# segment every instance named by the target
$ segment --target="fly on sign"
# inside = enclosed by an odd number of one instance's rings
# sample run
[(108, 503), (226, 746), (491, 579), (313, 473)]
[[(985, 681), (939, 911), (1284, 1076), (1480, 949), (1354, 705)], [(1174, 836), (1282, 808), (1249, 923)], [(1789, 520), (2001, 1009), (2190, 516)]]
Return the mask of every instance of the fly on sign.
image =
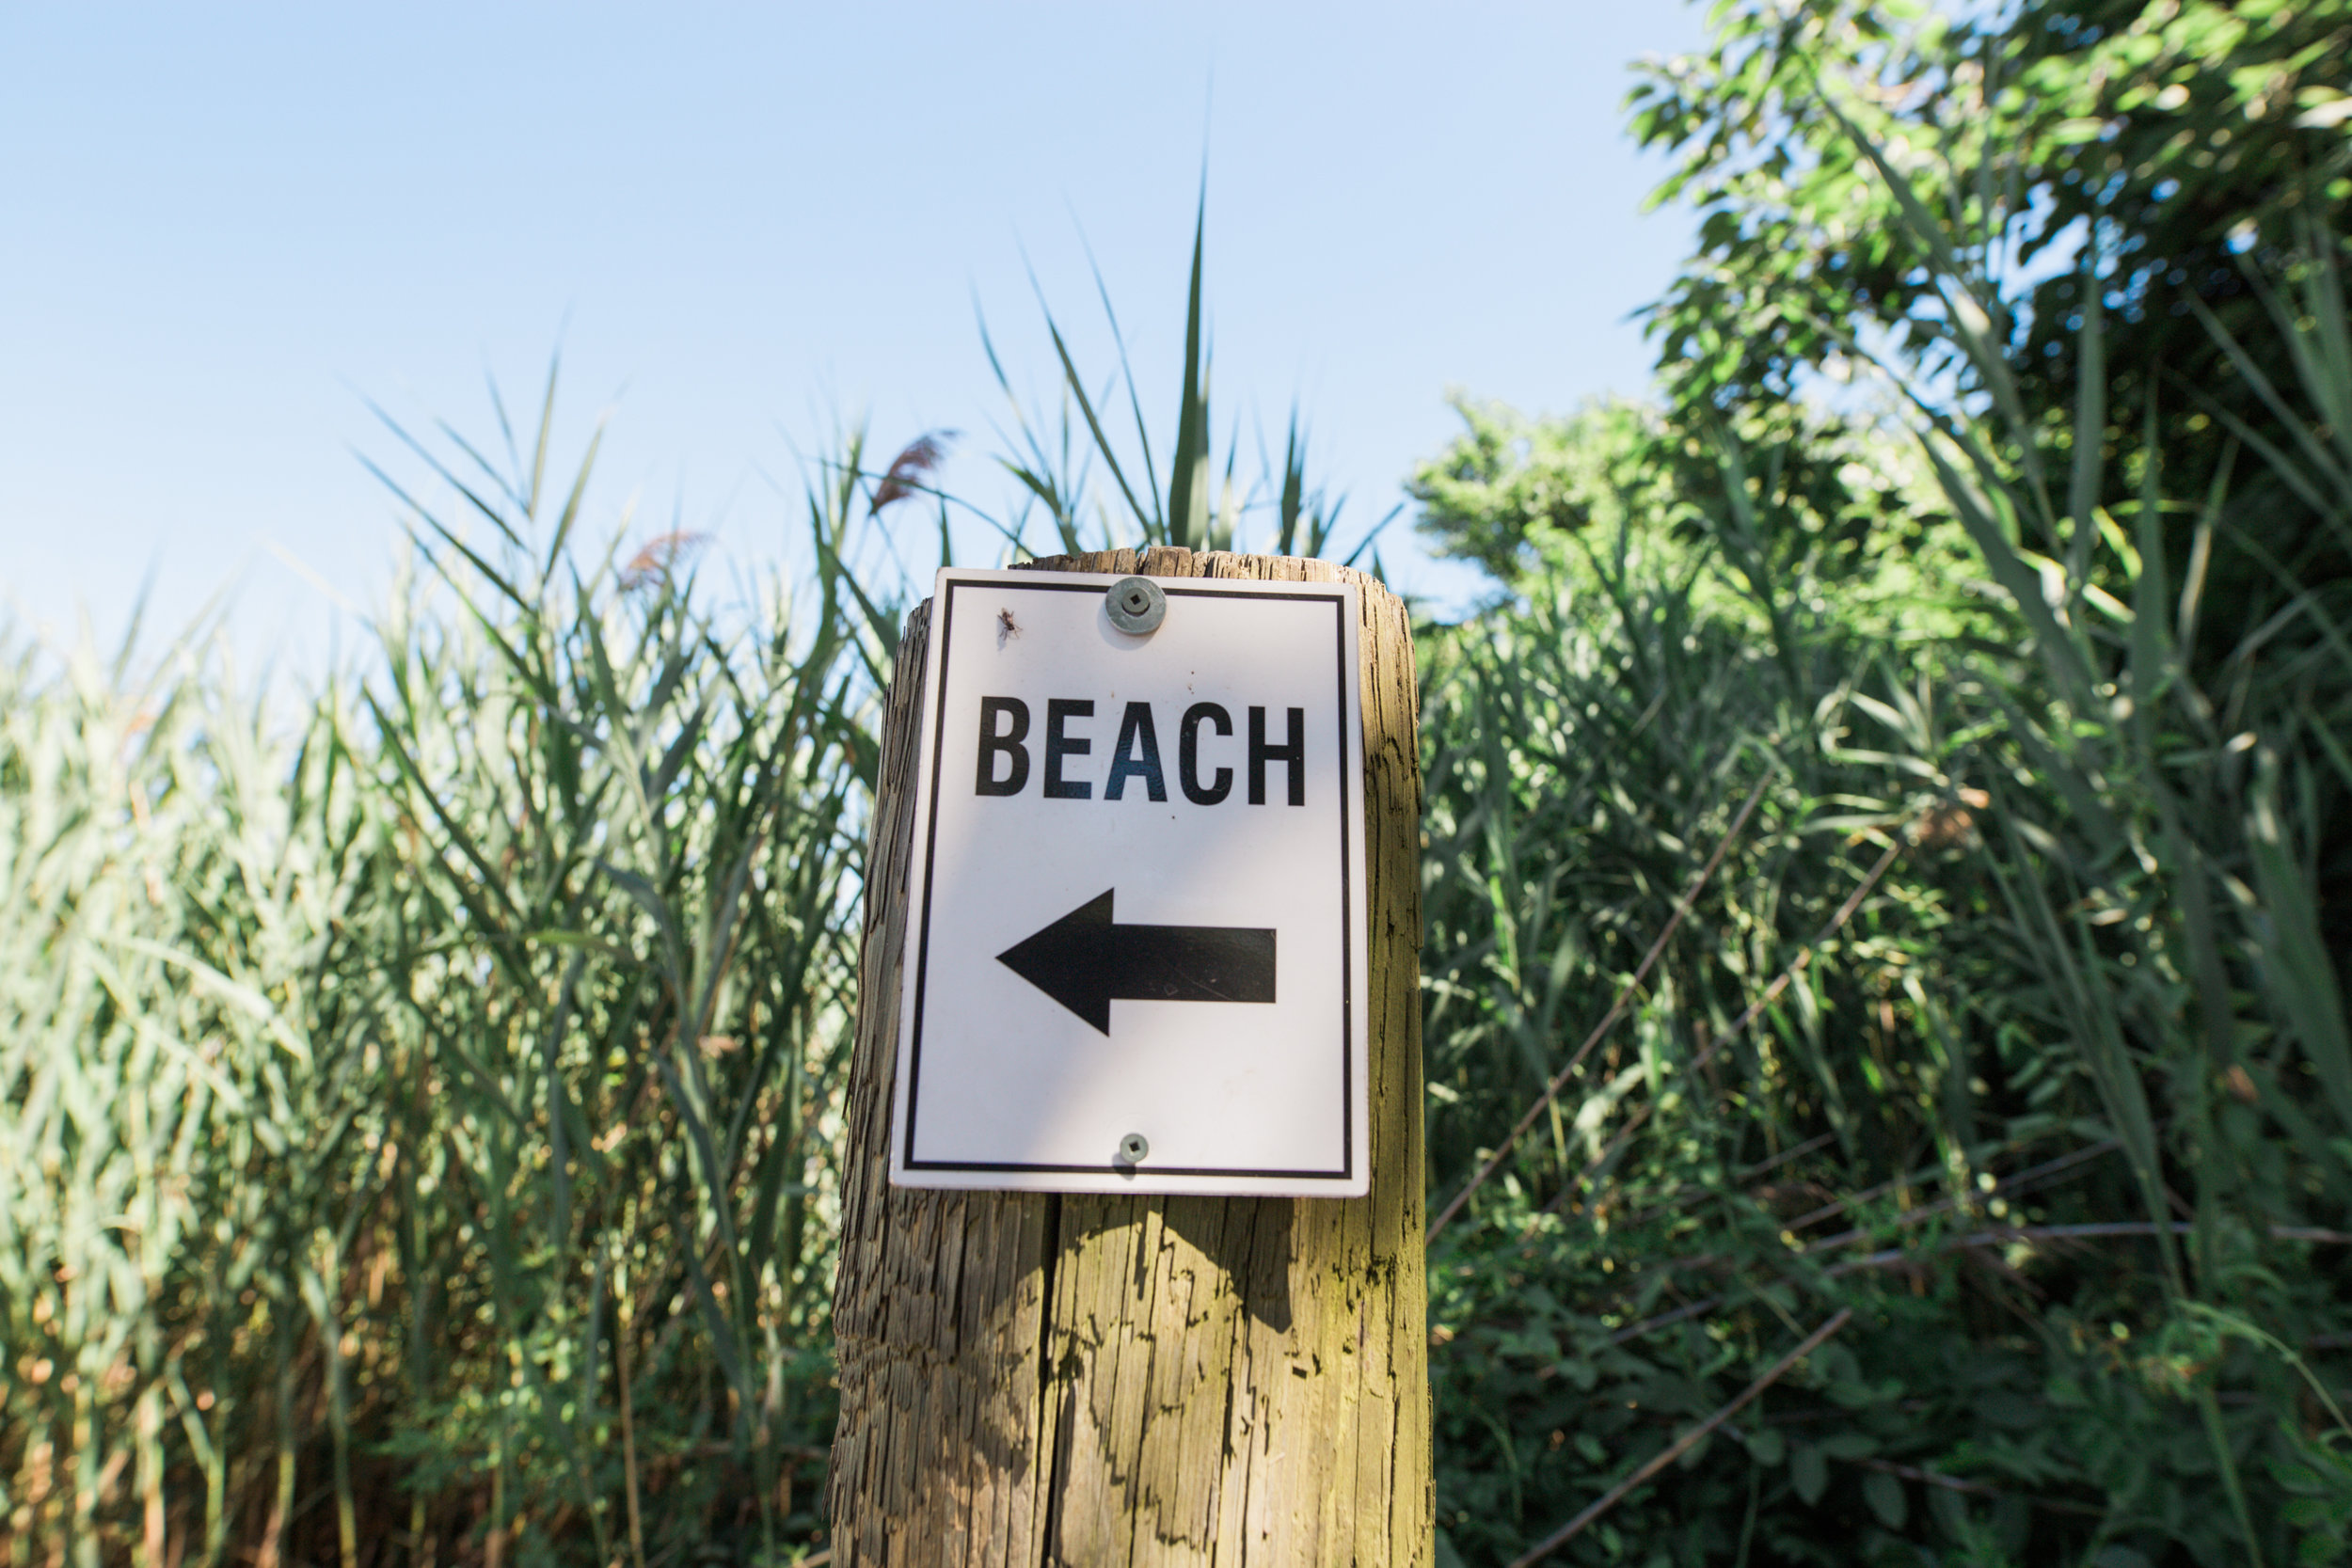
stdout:
[(1097, 1192), (1359, 1196), (1368, 1189), (1366, 923), (1358, 594), (1353, 585), (948, 569), (938, 576), (925, 683), (892, 1143), (892, 1180), (901, 1186)]

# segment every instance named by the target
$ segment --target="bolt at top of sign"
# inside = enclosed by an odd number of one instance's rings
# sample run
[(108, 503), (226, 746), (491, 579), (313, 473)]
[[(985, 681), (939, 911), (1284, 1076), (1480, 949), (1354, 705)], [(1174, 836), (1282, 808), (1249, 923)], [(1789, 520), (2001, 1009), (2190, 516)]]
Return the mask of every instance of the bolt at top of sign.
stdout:
[[(1350, 584), (1126, 578), (953, 569), (940, 574), (927, 668), (892, 1162), (899, 1184), (1092, 1191), (1360, 1195), (1366, 1184), (1363, 811), (1356, 589)], [(1113, 1155), (1131, 1135), (1152, 1150), (1149, 1167)]]
[(1116, 582), (1106, 594), (1107, 615), (1116, 628), (1132, 635), (1145, 635), (1156, 629), (1165, 616), (1166, 601), (1162, 589), (1146, 578), (1130, 577)]

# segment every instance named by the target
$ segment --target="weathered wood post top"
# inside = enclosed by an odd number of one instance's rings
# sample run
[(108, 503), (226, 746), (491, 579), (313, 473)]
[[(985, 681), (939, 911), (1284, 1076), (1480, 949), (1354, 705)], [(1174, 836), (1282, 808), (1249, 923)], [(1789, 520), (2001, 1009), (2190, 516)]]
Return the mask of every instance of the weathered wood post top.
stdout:
[(1424, 1564), (1432, 1553), (1422, 1221), (1416, 688), (1405, 607), (1373, 578), (1320, 561), (1157, 549), (1057, 558), (1013, 572), (947, 571), (907, 626), (889, 698), (869, 862), (835, 1315), (842, 1406), (828, 1489), (836, 1564)]

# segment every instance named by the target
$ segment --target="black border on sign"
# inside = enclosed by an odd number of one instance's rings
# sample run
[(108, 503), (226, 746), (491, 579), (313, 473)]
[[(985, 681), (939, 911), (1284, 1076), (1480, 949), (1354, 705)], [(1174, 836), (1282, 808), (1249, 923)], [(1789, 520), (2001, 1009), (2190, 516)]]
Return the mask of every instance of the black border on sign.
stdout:
[[(1350, 1181), (1355, 1174), (1352, 1066), (1353, 992), (1352, 868), (1348, 850), (1351, 801), (1348, 737), (1346, 596), (1341, 584), (1324, 592), (1250, 591), (1177, 586), (1170, 579), (1153, 578), (1167, 596), (1294, 600), (1328, 604), (1334, 611), (1337, 685), (1342, 948), (1341, 1102), (1343, 1161), (1339, 1170), (1153, 1166), (1142, 1176), (1184, 1176)], [(923, 1026), (927, 998), (930, 911), (954, 599), (959, 588), (1104, 594), (1107, 588), (1089, 583), (950, 580), (946, 586), (937, 632), (940, 655), (938, 686), (934, 692), (930, 784), (924, 826), (924, 898), (918, 916), (914, 1004), (907, 1059), (906, 1122), (901, 1168), (910, 1171), (1017, 1172), (1095, 1175), (1131, 1170), (1109, 1161), (1092, 1164), (916, 1160), (914, 1154)]]

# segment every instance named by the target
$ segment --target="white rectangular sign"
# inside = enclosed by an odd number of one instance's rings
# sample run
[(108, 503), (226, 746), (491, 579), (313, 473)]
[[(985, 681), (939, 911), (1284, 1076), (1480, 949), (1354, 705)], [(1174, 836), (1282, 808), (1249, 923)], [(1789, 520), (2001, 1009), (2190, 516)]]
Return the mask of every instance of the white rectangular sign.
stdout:
[(1151, 628), (1122, 631), (1106, 594), (1120, 579), (1093, 575), (950, 569), (938, 574), (925, 675), (914, 851), (892, 1134), (892, 1180), (900, 1186), (1089, 1192), (1359, 1196), (1368, 1190), (1366, 929), (1358, 593), (1353, 585), (1163, 578), (1127, 591)]

